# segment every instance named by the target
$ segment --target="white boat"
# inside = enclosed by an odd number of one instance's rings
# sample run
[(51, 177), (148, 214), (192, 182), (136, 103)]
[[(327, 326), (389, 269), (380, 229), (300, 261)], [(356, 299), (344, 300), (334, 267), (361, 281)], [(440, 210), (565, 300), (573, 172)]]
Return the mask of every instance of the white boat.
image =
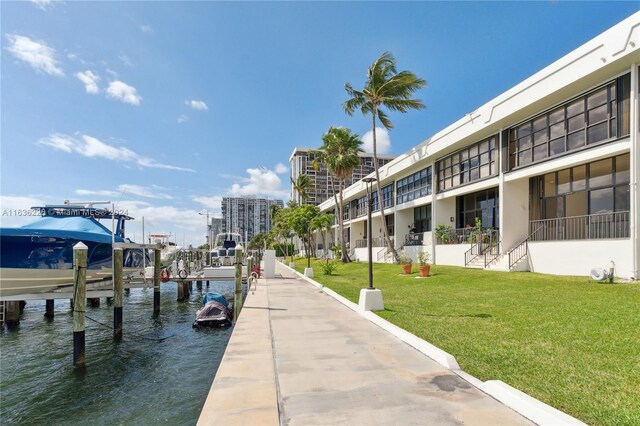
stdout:
[[(211, 265), (203, 268), (203, 272), (202, 279), (207, 280), (230, 280), (235, 279), (236, 263), (236, 248), (243, 248), (241, 234), (228, 232), (218, 234), (215, 240), (214, 247), (211, 251)], [(242, 264), (242, 277), (247, 278), (247, 266)], [(243, 262), (244, 264), (245, 253), (243, 249)]]

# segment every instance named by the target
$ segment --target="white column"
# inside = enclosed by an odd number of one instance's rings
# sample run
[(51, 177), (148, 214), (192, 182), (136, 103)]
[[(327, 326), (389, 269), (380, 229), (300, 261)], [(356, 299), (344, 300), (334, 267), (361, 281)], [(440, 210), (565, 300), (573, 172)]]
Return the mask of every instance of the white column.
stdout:
[[(638, 91), (638, 63), (632, 65), (631, 70), (630, 119), (630, 225), (630, 236), (632, 243), (632, 257), (633, 271), (630, 271), (632, 276), (636, 279), (640, 279), (640, 228), (640, 186), (638, 182), (640, 175), (640, 135), (639, 117), (640, 109)], [(619, 271), (623, 273), (626, 271)]]

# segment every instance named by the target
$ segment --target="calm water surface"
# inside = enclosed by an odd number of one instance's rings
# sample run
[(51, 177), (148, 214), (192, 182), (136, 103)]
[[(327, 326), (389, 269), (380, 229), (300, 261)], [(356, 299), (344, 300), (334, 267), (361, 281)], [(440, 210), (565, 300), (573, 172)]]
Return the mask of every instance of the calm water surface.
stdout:
[[(192, 425), (196, 423), (231, 334), (232, 328), (192, 329), (195, 313), (201, 306), (202, 295), (207, 292), (206, 284), (199, 291), (194, 284), (189, 302), (176, 302), (176, 286), (174, 282), (161, 285), (161, 310), (159, 316), (153, 317), (153, 289), (133, 289), (124, 296), (124, 337), (119, 343), (113, 340), (113, 306), (101, 299), (101, 307), (87, 307), (86, 334), (86, 369), (79, 371), (73, 367), (73, 320), (69, 300), (56, 300), (54, 320), (44, 319), (45, 301), (29, 301), (18, 326), (8, 329), (4, 326), (0, 335), (0, 424), (38, 425), (136, 424), (145, 425), (164, 423), (172, 425)], [(233, 282), (212, 282), (208, 290), (218, 292), (233, 300)]]

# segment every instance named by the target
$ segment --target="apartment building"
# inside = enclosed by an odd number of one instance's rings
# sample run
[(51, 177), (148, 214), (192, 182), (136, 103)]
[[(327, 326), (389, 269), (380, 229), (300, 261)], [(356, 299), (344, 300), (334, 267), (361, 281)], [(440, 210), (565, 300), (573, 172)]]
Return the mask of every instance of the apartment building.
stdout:
[[(291, 200), (295, 201), (299, 204), (307, 203), (309, 204), (318, 205), (330, 198), (338, 191), (339, 186), (339, 181), (331, 176), (324, 165), (318, 163), (318, 169), (316, 170), (313, 164), (316, 159), (315, 150), (310, 148), (301, 148), (295, 147), (289, 159), (292, 180), (296, 182), (300, 175), (307, 174), (311, 179), (311, 185), (307, 193), (309, 199), (305, 202), (298, 192), (291, 185)], [(363, 178), (374, 171), (374, 160), (372, 154), (360, 153), (360, 166), (354, 169), (351, 177), (345, 180), (345, 187), (349, 186), (353, 183)], [(378, 166), (381, 167), (396, 157), (384, 155), (378, 155)]]
[[(640, 170), (640, 93), (640, 12), (628, 18), (426, 140), (382, 167), (383, 202), (394, 245), (415, 259), (418, 251), (428, 251), (434, 263), (441, 264), (586, 276), (594, 268), (614, 269), (615, 276), (640, 279), (640, 189), (638, 185)], [(366, 233), (367, 187), (361, 180), (347, 188), (343, 195), (350, 212), (343, 219), (348, 231), (346, 236), (357, 259), (366, 260), (367, 237), (374, 245), (373, 261), (390, 261), (384, 243), (377, 194), (373, 194), (372, 236)], [(320, 204), (321, 211), (335, 210), (332, 198)]]
[(246, 241), (250, 241), (256, 234), (270, 232), (272, 225), (269, 215), (269, 209), (271, 205), (277, 205), (283, 208), (283, 201), (252, 196), (245, 196), (243, 197), (223, 197), (222, 204), (222, 232), (229, 232), (240, 233)]

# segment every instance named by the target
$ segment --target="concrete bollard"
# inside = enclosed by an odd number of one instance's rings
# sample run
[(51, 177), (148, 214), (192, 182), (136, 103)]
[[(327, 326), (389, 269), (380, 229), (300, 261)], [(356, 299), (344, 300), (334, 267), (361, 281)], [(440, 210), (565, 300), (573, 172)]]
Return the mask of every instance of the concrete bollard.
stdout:
[(83, 367), (85, 364), (85, 318), (86, 296), (86, 272), (88, 248), (84, 243), (78, 242), (73, 248), (74, 286), (73, 323), (73, 341), (74, 345), (73, 352), (73, 364), (77, 367)]

